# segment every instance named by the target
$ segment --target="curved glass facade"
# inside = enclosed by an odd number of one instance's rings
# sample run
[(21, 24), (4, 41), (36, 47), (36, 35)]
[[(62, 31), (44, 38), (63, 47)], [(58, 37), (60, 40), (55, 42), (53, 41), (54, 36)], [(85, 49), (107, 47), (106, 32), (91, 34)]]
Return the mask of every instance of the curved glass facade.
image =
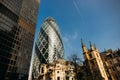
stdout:
[(60, 58), (64, 57), (63, 56), (64, 50), (61, 36), (60, 31), (58, 27), (58, 26), (53, 18), (49, 17), (43, 22), (43, 23), (40, 30), (36, 43), (35, 50), (37, 54), (39, 57), (41, 63), (47, 63), (52, 62), (57, 59)]

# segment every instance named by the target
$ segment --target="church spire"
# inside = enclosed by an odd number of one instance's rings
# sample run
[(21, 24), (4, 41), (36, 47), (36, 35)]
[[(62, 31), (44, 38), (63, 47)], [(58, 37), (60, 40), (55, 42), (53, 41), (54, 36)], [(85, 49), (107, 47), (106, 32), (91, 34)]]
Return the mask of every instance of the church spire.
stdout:
[(94, 46), (95, 51), (97, 49), (95, 43)]
[(81, 41), (82, 49), (84, 53), (88, 51), (87, 50), (84, 44), (82, 38)]
[(98, 50), (95, 44), (94, 45), (94, 49), (98, 51)]
[(93, 47), (91, 41), (90, 42), (90, 49), (93, 50)]
[(89, 59), (88, 54), (88, 52), (84, 44), (82, 38), (81, 40), (82, 49), (83, 51), (84, 59), (87, 60)]

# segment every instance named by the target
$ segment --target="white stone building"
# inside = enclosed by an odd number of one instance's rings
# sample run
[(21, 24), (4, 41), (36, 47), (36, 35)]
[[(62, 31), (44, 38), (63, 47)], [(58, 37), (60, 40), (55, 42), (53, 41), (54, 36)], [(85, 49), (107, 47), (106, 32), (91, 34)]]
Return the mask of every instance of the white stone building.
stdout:
[(59, 59), (55, 61), (48, 64), (44, 64), (40, 65), (40, 73), (39, 80), (75, 80), (75, 79), (74, 76), (75, 78), (75, 73), (73, 72), (74, 68), (73, 64), (71, 62), (61, 59)]

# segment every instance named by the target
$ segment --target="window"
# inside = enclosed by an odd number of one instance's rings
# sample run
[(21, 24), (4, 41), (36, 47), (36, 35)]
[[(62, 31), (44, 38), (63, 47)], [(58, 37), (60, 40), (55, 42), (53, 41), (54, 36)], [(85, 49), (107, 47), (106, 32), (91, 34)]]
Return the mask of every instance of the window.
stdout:
[(110, 54), (106, 56), (110, 59), (111, 57), (112, 59), (112, 54)]
[(57, 77), (57, 80), (60, 80), (60, 77)]
[(66, 77), (66, 80), (69, 80), (69, 77)]
[(56, 72), (59, 73), (59, 71)]
[(92, 54), (89, 54), (89, 57), (92, 58)]
[(95, 65), (93, 60), (92, 62), (91, 60), (91, 64), (94, 65)]
[(108, 63), (112, 65), (113, 64), (112, 61), (108, 61), (110, 62)]
[(44, 73), (44, 67), (42, 67), (41, 72), (42, 73)]
[(73, 80), (73, 78), (71, 79)]
[(115, 71), (115, 69), (116, 68), (112, 67), (112, 70)]

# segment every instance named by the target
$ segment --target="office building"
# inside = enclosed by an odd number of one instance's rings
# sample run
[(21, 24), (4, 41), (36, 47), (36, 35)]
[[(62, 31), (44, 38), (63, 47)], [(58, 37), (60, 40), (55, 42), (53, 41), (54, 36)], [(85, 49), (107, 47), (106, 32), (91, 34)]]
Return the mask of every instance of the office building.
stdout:
[(27, 80), (28, 76), (29, 69), (31, 57), (33, 44), (35, 31), (36, 24), (38, 12), (39, 5), (40, 1), (38, 0), (0, 0), (0, 80)]

